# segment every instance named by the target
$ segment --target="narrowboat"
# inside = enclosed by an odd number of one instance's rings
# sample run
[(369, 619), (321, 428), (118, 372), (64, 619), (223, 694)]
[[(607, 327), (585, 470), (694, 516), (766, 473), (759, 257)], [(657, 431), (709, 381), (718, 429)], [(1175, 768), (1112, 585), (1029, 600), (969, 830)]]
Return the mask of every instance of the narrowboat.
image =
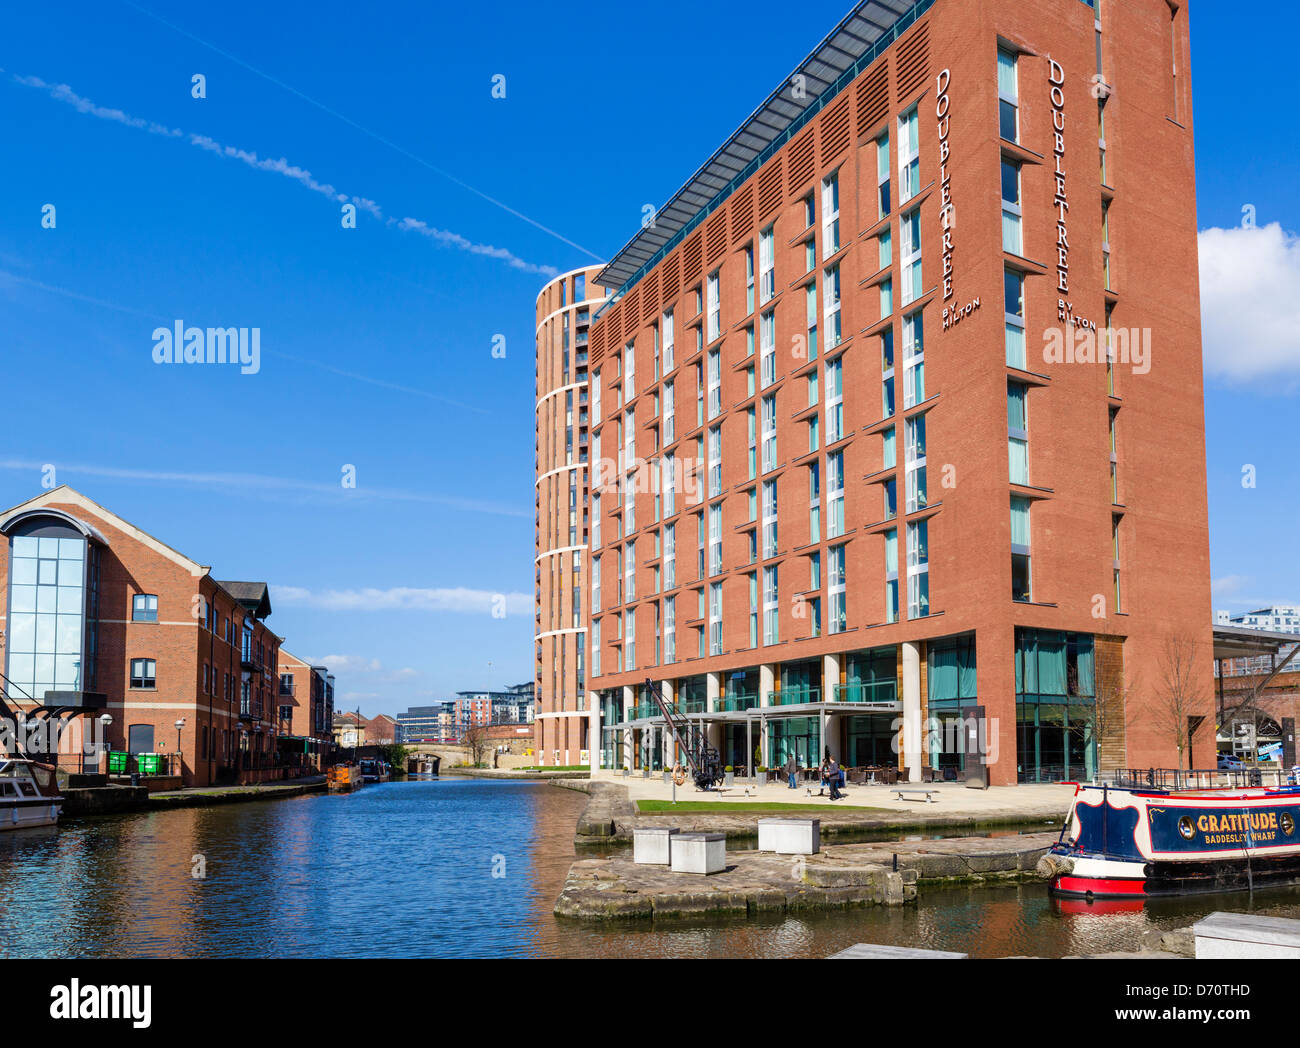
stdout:
[(363, 784), (363, 775), (359, 765), (350, 763), (332, 765), (327, 771), (327, 789), (334, 792), (343, 792), (350, 791), (360, 788)]
[(1245, 890), (1271, 885), (1300, 883), (1300, 787), (1177, 790), (1134, 787), (1077, 785), (1071, 811), (1060, 840), (1047, 855), (1053, 871), (1049, 889), (1054, 896), (1078, 899), (1112, 899)]
[(64, 798), (59, 793), (53, 767), (23, 758), (0, 756), (0, 830), (7, 830), (56, 825)]

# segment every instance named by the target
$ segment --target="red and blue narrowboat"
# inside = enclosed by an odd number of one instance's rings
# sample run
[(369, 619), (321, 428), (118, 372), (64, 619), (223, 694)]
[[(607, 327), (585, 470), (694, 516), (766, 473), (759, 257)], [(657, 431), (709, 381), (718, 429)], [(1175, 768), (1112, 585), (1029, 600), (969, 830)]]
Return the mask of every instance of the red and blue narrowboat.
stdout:
[(1300, 883), (1300, 787), (1181, 790), (1079, 785), (1060, 841), (1048, 853), (1055, 871), (1049, 884), (1052, 895), (1075, 899), (1124, 898), (1245, 890), (1271, 885)]

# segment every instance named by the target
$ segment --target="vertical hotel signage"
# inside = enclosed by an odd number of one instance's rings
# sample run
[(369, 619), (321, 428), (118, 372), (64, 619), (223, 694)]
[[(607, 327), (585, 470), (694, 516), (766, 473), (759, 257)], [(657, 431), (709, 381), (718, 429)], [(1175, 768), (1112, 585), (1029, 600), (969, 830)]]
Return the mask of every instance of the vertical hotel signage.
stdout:
[(1053, 201), (1057, 212), (1057, 252), (1058, 292), (1068, 292), (1068, 261), (1069, 249), (1067, 225), (1068, 202), (1066, 186), (1066, 176), (1063, 166), (1065, 151), (1064, 131), (1065, 127), (1065, 100), (1062, 88), (1065, 82), (1065, 76), (1062, 66), (1054, 60), (1049, 59), (1050, 95), (1054, 136), (1053, 142), (1055, 189)]
[(955, 211), (952, 199), (948, 163), (950, 159), (949, 135), (951, 126), (949, 89), (951, 80), (950, 70), (946, 68), (938, 75), (936, 82), (936, 111), (940, 159), (940, 205), (943, 236), (942, 264), (943, 278), (943, 329), (947, 330), (979, 307), (979, 297), (963, 306), (952, 306), (947, 303), (954, 297), (953, 236), (955, 225)]

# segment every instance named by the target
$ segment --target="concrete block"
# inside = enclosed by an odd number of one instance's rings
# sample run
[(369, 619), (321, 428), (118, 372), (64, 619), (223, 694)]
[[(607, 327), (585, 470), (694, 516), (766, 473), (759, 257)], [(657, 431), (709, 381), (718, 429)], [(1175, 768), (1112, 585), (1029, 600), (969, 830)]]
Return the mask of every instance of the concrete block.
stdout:
[(725, 871), (726, 865), (725, 834), (682, 834), (671, 835), (670, 842), (671, 859), (670, 867), (673, 872), (705, 875)]
[(1195, 954), (1197, 959), (1278, 958), (1300, 959), (1300, 920), (1241, 913), (1215, 912), (1192, 926), (1195, 937)]
[(670, 866), (670, 838), (679, 833), (679, 828), (649, 827), (634, 829), (633, 839), (634, 851), (634, 863)]
[(778, 854), (817, 854), (820, 849), (820, 819), (765, 818), (758, 820), (758, 851), (773, 851)]

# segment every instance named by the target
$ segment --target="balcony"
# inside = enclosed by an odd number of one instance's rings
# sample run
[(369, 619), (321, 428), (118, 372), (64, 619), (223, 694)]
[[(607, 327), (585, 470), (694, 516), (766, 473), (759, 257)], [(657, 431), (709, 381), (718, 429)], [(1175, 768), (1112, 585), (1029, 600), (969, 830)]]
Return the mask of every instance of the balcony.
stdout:
[(772, 695), (772, 704), (785, 706), (806, 704), (820, 702), (821, 687), (807, 685), (791, 685), (783, 688)]
[(757, 694), (749, 693), (735, 693), (724, 697), (720, 700), (719, 709), (728, 712), (737, 712), (758, 707), (759, 703), (759, 698)]
[(834, 688), (835, 701), (847, 703), (863, 703), (892, 704), (897, 702), (897, 683), (894, 679), (885, 681), (866, 682), (837, 685)]

